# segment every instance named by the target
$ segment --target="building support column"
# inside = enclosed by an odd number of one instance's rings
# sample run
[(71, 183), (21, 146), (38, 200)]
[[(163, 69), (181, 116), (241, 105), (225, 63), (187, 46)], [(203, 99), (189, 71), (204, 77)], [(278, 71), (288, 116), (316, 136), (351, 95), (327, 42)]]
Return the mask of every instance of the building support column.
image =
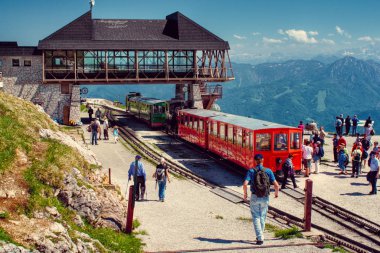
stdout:
[(184, 90), (185, 84), (176, 84), (175, 89), (175, 100), (182, 101), (186, 100), (185, 99), (185, 92)]
[(196, 83), (194, 84), (189, 84), (188, 87), (188, 106), (192, 108), (203, 109), (203, 105), (201, 93), (200, 85)]
[(75, 124), (79, 123), (81, 121), (80, 110), (80, 85), (76, 83), (71, 85), (71, 89), (70, 109), (70, 117), (69, 115), (70, 122), (72, 122)]

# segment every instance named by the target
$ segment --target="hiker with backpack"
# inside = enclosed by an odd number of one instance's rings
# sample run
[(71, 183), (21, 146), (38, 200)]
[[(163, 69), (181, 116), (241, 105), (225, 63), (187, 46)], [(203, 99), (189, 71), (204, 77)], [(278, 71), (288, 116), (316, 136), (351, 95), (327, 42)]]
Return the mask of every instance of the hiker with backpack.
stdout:
[(351, 177), (355, 177), (355, 173), (356, 174), (356, 178), (358, 178), (358, 176), (360, 173), (361, 162), (362, 154), (361, 147), (361, 143), (359, 143), (356, 148), (352, 153), (351, 155), (352, 157), (352, 173)]
[[(130, 165), (130, 167), (128, 173), (128, 181), (130, 181), (133, 174), (133, 176), (134, 176), (136, 172), (136, 182), (133, 184), (137, 184), (137, 188), (135, 198), (136, 201), (140, 199), (144, 201), (145, 188), (146, 188), (145, 184), (146, 180), (146, 173), (143, 165), (141, 161), (140, 162), (141, 158), (140, 154), (135, 156), (135, 161), (133, 161)], [(135, 168), (136, 166), (137, 164), (137, 168)], [(141, 190), (141, 194), (140, 196), (140, 192)]]
[(251, 195), (250, 204), (250, 208), (257, 241), (256, 242), (257, 245), (262, 245), (264, 242), (264, 236), (265, 222), (269, 204), (270, 185), (273, 184), (275, 189), (274, 195), (276, 199), (278, 196), (279, 186), (271, 169), (263, 167), (264, 158), (262, 154), (256, 154), (254, 157), (254, 161), (256, 166), (248, 171), (245, 180), (243, 184), (244, 201), (247, 201), (247, 188), (248, 184), (250, 185)]
[(292, 162), (293, 156), (293, 154), (289, 154), (288, 157), (282, 166), (283, 174), (284, 176), (282, 184), (281, 189), (285, 189), (286, 187), (288, 177), (290, 177), (292, 181), (293, 185), (294, 188), (298, 188), (295, 181), (295, 173), (294, 166)]
[(158, 183), (159, 192), (158, 190), (159, 200), (160, 202), (164, 202), (165, 198), (166, 181), (167, 179), (170, 184), (170, 181), (167, 164), (166, 165), (166, 160), (163, 158), (161, 158), (160, 164), (157, 165), (155, 173), (153, 174), (153, 178), (156, 178), (156, 186)]
[(362, 169), (364, 169), (366, 168), (366, 164), (369, 154), (370, 145), (370, 141), (368, 140), (366, 135), (364, 135), (363, 139), (360, 140), (362, 141), (360, 141), (362, 145), (363, 152), (362, 159)]
[(339, 174), (347, 174), (346, 168), (348, 160), (348, 155), (346, 153), (345, 147), (346, 146), (343, 145), (339, 146), (338, 159), (339, 166), (340, 170), (341, 170)]

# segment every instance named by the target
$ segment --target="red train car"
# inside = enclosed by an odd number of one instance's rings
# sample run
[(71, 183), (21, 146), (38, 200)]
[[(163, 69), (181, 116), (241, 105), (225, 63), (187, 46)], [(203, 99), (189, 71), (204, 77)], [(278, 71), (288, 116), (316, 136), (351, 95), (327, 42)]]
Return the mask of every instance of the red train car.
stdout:
[(179, 135), (184, 139), (235, 163), (247, 169), (254, 167), (253, 155), (260, 153), (264, 156), (264, 166), (270, 168), (274, 171), (281, 169), (281, 163), (278, 161), (285, 161), (289, 153), (294, 154), (293, 163), (296, 170), (300, 170), (302, 157), (301, 150), (301, 141), (302, 131), (297, 128), (266, 121), (229, 114), (221, 112), (210, 111), (201, 109), (185, 109), (179, 111)]

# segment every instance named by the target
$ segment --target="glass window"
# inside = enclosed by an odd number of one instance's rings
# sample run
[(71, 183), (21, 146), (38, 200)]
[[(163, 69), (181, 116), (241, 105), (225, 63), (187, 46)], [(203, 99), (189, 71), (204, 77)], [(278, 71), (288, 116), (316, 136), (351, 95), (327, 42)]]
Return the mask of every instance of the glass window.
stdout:
[(249, 149), (252, 150), (253, 150), (253, 140), (252, 136), (253, 138), (252, 132), (249, 132), (248, 139), (249, 137)]
[(203, 120), (199, 120), (199, 130), (200, 132), (204, 132), (204, 128), (203, 124), (204, 124)]
[(225, 139), (226, 134), (225, 133), (225, 126), (222, 122), (220, 125), (220, 139)]
[(219, 135), (217, 134), (218, 132), (218, 127), (216, 122), (214, 121), (211, 122), (212, 128), (212, 134), (215, 136)]
[(31, 60), (24, 60), (24, 66), (30, 67), (31, 65)]
[(263, 133), (265, 134), (256, 134), (256, 150), (259, 151), (269, 151), (271, 148), (271, 134), (267, 133)]
[(287, 135), (288, 134), (282, 133), (278, 133), (280, 134), (275, 134), (275, 137), (274, 150), (288, 150)]
[(198, 128), (198, 118), (194, 118), (193, 121), (193, 129), (197, 130)]
[(290, 141), (291, 147), (289, 148), (294, 149), (300, 149), (300, 133), (293, 133), (289, 136), (291, 137)]
[(233, 131), (234, 133), (233, 128), (232, 126), (228, 126), (228, 141), (234, 143), (234, 136)]
[(15, 67), (19, 67), (20, 65), (19, 59), (12, 59), (12, 66)]

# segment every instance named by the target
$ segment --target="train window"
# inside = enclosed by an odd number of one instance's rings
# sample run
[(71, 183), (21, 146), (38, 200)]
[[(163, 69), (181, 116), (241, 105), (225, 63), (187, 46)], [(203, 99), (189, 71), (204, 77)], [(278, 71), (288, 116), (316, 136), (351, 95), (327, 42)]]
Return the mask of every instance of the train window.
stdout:
[(199, 122), (199, 132), (204, 132), (204, 124), (203, 120), (200, 119)]
[(212, 124), (213, 134), (214, 136), (218, 136), (218, 127), (217, 122), (213, 121)]
[(225, 139), (225, 125), (221, 123), (219, 127), (220, 127), (220, 129), (219, 133), (220, 139)]
[(277, 134), (275, 134), (275, 137), (274, 150), (288, 150), (287, 139), (287, 134), (281, 133)]
[(300, 133), (293, 133), (289, 136), (291, 137), (290, 141), (291, 147), (289, 148), (294, 149), (300, 149)]
[(242, 146), (243, 137), (242, 133), (242, 129), (241, 128), (237, 128), (236, 131), (236, 143), (240, 146)]
[(259, 151), (269, 151), (271, 148), (271, 134), (267, 133), (263, 133), (265, 134), (256, 134), (256, 150)]
[(249, 149), (252, 150), (253, 150), (253, 137), (252, 139), (253, 135), (252, 132), (249, 132), (248, 136), (249, 140)]
[(196, 118), (193, 118), (193, 127), (192, 125), (193, 129), (198, 130), (198, 120), (200, 119)]
[(242, 136), (242, 141), (243, 139), (242, 144), (242, 146), (243, 148), (248, 146), (249, 144), (248, 134), (245, 129), (244, 131), (243, 129)]
[(228, 141), (234, 143), (234, 135), (233, 133), (234, 129), (233, 127), (229, 125), (227, 131), (228, 129), (227, 133), (228, 137)]

